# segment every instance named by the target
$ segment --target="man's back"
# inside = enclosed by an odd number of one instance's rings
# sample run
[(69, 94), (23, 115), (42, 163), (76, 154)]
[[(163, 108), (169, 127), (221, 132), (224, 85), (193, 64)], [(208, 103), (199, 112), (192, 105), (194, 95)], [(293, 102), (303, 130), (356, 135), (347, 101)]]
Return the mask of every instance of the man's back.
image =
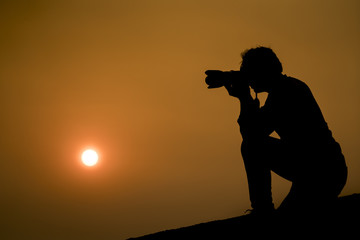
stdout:
[(265, 104), (261, 109), (261, 116), (273, 130), (277, 132), (281, 139), (287, 142), (297, 144), (332, 143), (334, 140), (320, 109), (308, 86), (300, 80), (290, 77), (284, 75), (273, 88), (271, 92), (269, 92), (268, 98)]

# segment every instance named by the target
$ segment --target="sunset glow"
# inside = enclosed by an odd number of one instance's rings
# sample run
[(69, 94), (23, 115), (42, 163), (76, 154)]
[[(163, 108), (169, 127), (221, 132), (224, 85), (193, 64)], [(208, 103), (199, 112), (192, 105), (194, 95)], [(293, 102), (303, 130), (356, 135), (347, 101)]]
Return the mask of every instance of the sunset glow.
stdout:
[[(243, 140), (237, 120), (241, 111), (240, 100), (229, 95), (225, 87), (209, 90), (205, 82), (206, 70), (239, 71), (242, 60), (241, 53), (247, 49), (262, 46), (272, 48), (283, 65), (283, 74), (303, 81), (310, 89), (336, 141), (340, 144), (348, 169), (348, 178), (341, 196), (349, 196), (360, 192), (360, 67), (360, 0), (255, 0), (188, 0), (174, 1), (156, 0), (140, 1), (122, 0), (8, 1), (0, 0), (0, 123), (1, 137), (0, 141), (1, 225), (0, 239), (57, 239), (64, 240), (132, 239), (149, 234), (218, 220), (241, 217), (250, 207), (248, 179), (241, 151)], [(348, 214), (357, 215), (357, 208), (335, 206), (324, 209), (315, 195), (307, 198), (309, 205), (314, 199), (313, 208), (306, 212), (301, 227), (318, 221), (303, 233), (319, 227), (325, 234), (341, 230), (335, 221), (338, 215), (346, 226)], [(266, 224), (279, 224), (274, 231), (262, 231), (269, 236), (285, 234), (287, 222), (279, 219), (264, 216), (242, 225), (241, 220), (236, 223), (238, 235), (253, 235), (247, 225), (260, 225), (259, 229), (273, 229)], [(279, 207), (290, 191), (293, 183), (271, 171), (272, 198), (275, 208)], [(307, 153), (300, 151), (289, 157), (289, 161), (304, 155), (301, 164), (309, 164), (296, 172), (308, 170), (315, 175), (314, 164), (310, 159), (315, 154)], [(324, 183), (333, 183), (337, 179), (325, 165), (323, 171), (328, 178), (311, 186), (312, 176), (306, 176), (310, 183), (304, 187), (319, 187), (319, 193), (325, 192)], [(281, 93), (285, 96), (275, 100), (285, 103), (295, 96), (292, 90)], [(292, 105), (287, 109), (297, 111), (307, 121), (301, 112), (308, 104)], [(267, 99), (267, 92), (257, 94), (259, 101), (262, 107)], [(326, 165), (334, 155), (324, 154), (318, 156)], [(304, 136), (308, 133), (302, 125), (296, 131)], [(289, 221), (294, 235), (299, 224)], [(342, 233), (345, 239), (348, 231), (353, 229), (350, 223)], [(232, 236), (231, 231), (219, 231), (219, 235)], [(277, 120), (288, 124), (288, 116)], [(322, 215), (330, 216), (326, 222), (321, 222)], [(270, 137), (279, 138), (275, 130)], [(250, 88), (253, 99), (257, 93)], [(217, 231), (214, 226), (207, 234)], [(308, 141), (296, 144), (311, 145)]]
[(91, 167), (92, 166), (96, 165), (98, 161), (98, 155), (95, 150), (90, 149), (86, 149), (82, 154), (81, 159), (84, 165)]

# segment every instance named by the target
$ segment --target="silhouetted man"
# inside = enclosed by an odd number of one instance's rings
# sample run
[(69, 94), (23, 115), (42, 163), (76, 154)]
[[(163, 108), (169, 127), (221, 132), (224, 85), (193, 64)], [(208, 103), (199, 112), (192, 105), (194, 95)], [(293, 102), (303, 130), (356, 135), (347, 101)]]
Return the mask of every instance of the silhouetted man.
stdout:
[[(274, 211), (271, 189), (271, 171), (292, 182), (292, 186), (290, 192), (278, 209), (287, 212), (299, 212), (309, 208), (315, 210), (325, 206), (337, 198), (344, 186), (347, 178), (347, 167), (339, 144), (335, 141), (318, 105), (307, 85), (301, 81), (283, 74), (282, 65), (276, 55), (270, 48), (260, 47), (245, 51), (242, 55), (242, 63), (239, 71), (226, 72), (216, 71), (207, 71), (208, 76), (206, 80), (210, 88), (225, 86), (230, 95), (240, 99), (241, 111), (238, 121), (243, 139), (241, 150), (247, 175), (250, 199), (254, 214), (268, 214)], [(251, 97), (249, 85), (256, 93), (267, 92), (268, 96), (264, 105), (260, 108), (258, 99)], [(279, 135), (280, 139), (268, 136), (274, 131)]]

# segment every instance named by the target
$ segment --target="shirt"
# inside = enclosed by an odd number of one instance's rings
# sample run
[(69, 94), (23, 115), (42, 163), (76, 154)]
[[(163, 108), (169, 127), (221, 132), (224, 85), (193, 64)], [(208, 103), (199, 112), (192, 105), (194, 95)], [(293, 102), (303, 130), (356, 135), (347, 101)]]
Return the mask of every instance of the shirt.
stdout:
[(263, 107), (252, 110), (251, 116), (239, 117), (238, 122), (243, 133), (268, 136), (274, 131), (279, 135), (282, 141), (291, 144), (311, 146), (315, 144), (318, 146), (324, 144), (331, 144), (335, 142), (331, 132), (315, 99), (308, 86), (303, 82), (297, 79), (283, 75), (274, 85), (269, 93), (266, 101)]

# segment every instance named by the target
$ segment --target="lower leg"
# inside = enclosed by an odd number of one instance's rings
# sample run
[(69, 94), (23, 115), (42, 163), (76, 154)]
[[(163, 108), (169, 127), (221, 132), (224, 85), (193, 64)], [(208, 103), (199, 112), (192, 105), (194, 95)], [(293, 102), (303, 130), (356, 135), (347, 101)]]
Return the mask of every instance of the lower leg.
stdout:
[(262, 212), (271, 211), (275, 208), (272, 201), (271, 182), (271, 174), (270, 169), (264, 163), (264, 158), (259, 153), (259, 149), (255, 149), (252, 145), (246, 142), (243, 142), (242, 147), (242, 154), (243, 158), (248, 181), (249, 192), (251, 204), (252, 208), (256, 211)]

